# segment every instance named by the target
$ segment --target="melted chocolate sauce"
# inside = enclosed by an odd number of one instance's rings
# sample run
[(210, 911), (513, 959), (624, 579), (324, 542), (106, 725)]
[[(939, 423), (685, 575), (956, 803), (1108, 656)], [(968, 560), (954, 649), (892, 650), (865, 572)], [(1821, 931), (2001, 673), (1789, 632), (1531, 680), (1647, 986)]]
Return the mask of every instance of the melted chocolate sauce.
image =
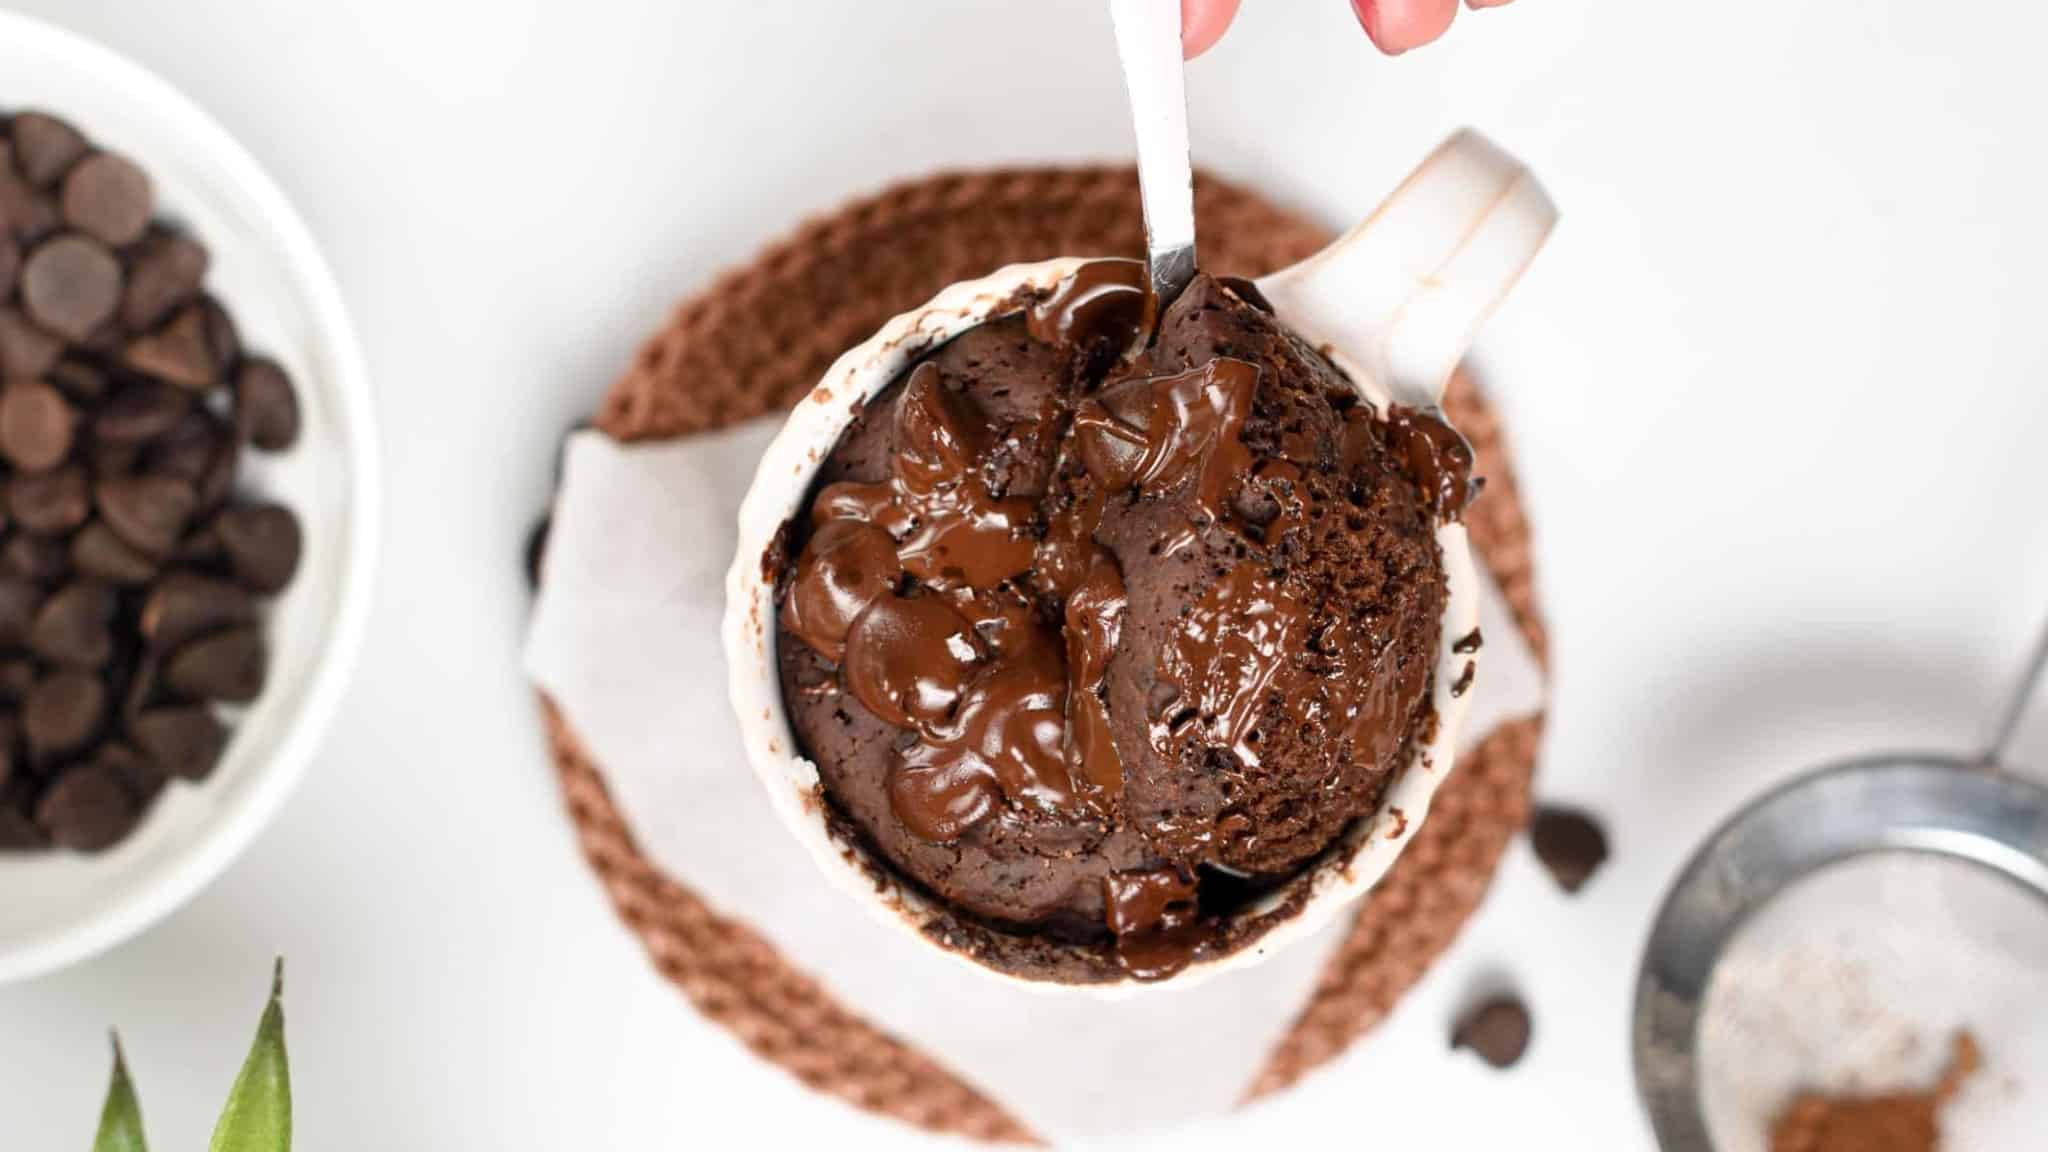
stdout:
[[(1261, 546), (1307, 523), (1303, 471), (1288, 459), (1257, 459), (1244, 441), (1262, 370), (1246, 360), (1217, 358), (1185, 372), (1123, 378), (999, 428), (926, 362), (911, 372), (893, 409), (893, 452), (886, 481), (827, 485), (813, 499), (810, 534), (786, 591), (782, 620), (795, 637), (837, 666), (840, 687), (902, 733), (885, 782), (892, 811), (916, 837), (948, 844), (1001, 813), (1099, 825), (1119, 821), (1125, 779), (1105, 700), (1106, 673), (1118, 647), (1126, 605), (1123, 573), (1095, 537), (1107, 500), (1179, 496), (1192, 513), (1159, 547), (1170, 556), (1215, 526)], [(1314, 646), (1318, 674), (1292, 677), (1280, 714), (1310, 717), (1376, 764), (1398, 751), (1430, 669), (1380, 667), (1390, 623), (1339, 621), (1310, 635), (1315, 614), (1258, 562), (1245, 559), (1210, 583), (1161, 652), (1150, 736), (1157, 748), (1192, 738), (1257, 770), (1260, 728), (1285, 671)], [(1098, 369), (1145, 346), (1159, 317), (1142, 262), (1090, 261), (1027, 311), (1031, 337), (1074, 350)], [(1186, 966), (1215, 927), (1198, 882), (1207, 865), (1192, 874), (1172, 865), (1104, 878), (1105, 919), (1120, 963), (1135, 979), (1161, 979)], [(1354, 437), (1377, 436), (1445, 520), (1458, 516), (1470, 494), (1471, 448), (1434, 413), (1395, 410), (1383, 423), (1361, 404), (1346, 414), (1342, 466), (1369, 457)], [(1161, 853), (1188, 866), (1210, 829), (1173, 827), (1170, 817), (1144, 829)], [(1249, 281), (1226, 280), (1230, 292), (1267, 313), (1272, 307)], [(1047, 476), (1045, 440), (1069, 430)]]

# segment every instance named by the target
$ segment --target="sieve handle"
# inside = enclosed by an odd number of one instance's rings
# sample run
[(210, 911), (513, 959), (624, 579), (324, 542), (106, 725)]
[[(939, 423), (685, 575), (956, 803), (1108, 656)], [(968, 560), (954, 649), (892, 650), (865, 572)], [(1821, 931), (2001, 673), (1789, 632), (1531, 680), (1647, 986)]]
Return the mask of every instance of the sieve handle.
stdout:
[(2023, 721), (2048, 669), (2048, 625), (2044, 625), (2036, 640), (2024, 672), (2014, 688), (1984, 756), (1986, 765), (1997, 767), (2004, 763), (2014, 738)]

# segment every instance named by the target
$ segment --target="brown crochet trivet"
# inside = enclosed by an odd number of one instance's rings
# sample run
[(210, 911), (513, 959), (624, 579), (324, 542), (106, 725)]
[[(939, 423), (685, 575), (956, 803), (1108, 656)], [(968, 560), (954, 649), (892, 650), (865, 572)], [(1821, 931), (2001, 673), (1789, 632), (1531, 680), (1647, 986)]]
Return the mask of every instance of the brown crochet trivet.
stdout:
[[(1129, 169), (1087, 167), (944, 174), (892, 188), (804, 227), (680, 307), (606, 396), (594, 423), (623, 441), (670, 438), (747, 419), (795, 403), (841, 352), (951, 282), (982, 276), (1002, 265), (1066, 255), (1141, 254), (1142, 238), (1136, 179)], [(993, 1141), (1031, 1141), (1028, 1129), (934, 1061), (864, 1021), (745, 924), (713, 912), (695, 893), (664, 875), (638, 850), (595, 765), (553, 704), (542, 696), (549, 741), (579, 840), (615, 906), (659, 968), (708, 1017), (816, 1090), (925, 1129)], [(1312, 996), (1247, 1095), (1277, 1092), (1332, 1058), (1380, 1020), (1448, 945), (1481, 899), (1508, 840), (1525, 823), (1540, 721), (1507, 724), (1460, 759), (1422, 830), (1367, 900)], [(1497, 580), (1539, 660), (1547, 648), (1534, 591), (1529, 536), (1497, 421), (1462, 372), (1445, 401), (1453, 420), (1472, 440), (1487, 490), (1466, 517), (1473, 544)], [(1296, 262), (1328, 242), (1328, 231), (1226, 182), (1198, 175), (1195, 199), (1205, 268), (1254, 276)]]

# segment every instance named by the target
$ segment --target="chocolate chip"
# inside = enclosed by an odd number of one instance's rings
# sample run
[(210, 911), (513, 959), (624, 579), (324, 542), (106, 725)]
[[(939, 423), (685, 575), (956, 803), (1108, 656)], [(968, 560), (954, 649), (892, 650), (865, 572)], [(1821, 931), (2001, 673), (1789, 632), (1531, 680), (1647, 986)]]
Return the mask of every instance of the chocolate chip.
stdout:
[(131, 735), (144, 753), (168, 775), (187, 780), (203, 780), (213, 770), (226, 743), (228, 733), (210, 708), (203, 705), (154, 709), (142, 713), (131, 723)]
[(61, 214), (67, 226), (92, 236), (111, 247), (123, 247), (142, 238), (154, 208), (152, 185), (146, 173), (131, 161), (114, 153), (99, 152), (76, 163), (64, 177), (60, 201)]
[(9, 130), (16, 168), (27, 181), (38, 187), (50, 187), (87, 151), (88, 145), (82, 134), (66, 121), (46, 113), (30, 111), (16, 114), (12, 119)]
[(61, 463), (70, 451), (75, 430), (76, 418), (70, 406), (56, 389), (41, 380), (17, 380), (0, 389), (0, 451), (16, 468), (32, 472), (44, 471)]
[(145, 648), (139, 655), (130, 669), (120, 703), (120, 720), (125, 725), (131, 725), (137, 716), (158, 702), (158, 688), (161, 659), (159, 651)]
[(38, 192), (25, 181), (11, 173), (0, 174), (0, 224), (23, 245), (29, 245), (48, 235), (58, 224), (59, 214), (53, 198)]
[(244, 440), (265, 451), (281, 451), (290, 447), (299, 435), (300, 419), (297, 398), (287, 375), (276, 362), (263, 358), (252, 358), (242, 366), (235, 383), (235, 423), (238, 433)]
[[(27, 657), (11, 657), (0, 660), (0, 700), (18, 703), (24, 699), (33, 686), (37, 675), (34, 661)], [(13, 722), (13, 717), (9, 716), (5, 735), (8, 746), (12, 746), (14, 736), (18, 734)]]
[(154, 475), (137, 475), (100, 480), (95, 490), (95, 502), (105, 523), (126, 542), (140, 550), (156, 556), (166, 556), (177, 544), (196, 507), (197, 498), (191, 483), (170, 476)]
[(28, 531), (49, 534), (69, 532), (85, 522), (91, 511), (90, 484), (84, 468), (75, 463), (45, 473), (19, 474), (10, 479), (7, 486), (7, 510), (15, 522)]
[(58, 361), (63, 349), (63, 341), (37, 328), (18, 308), (0, 308), (0, 375), (15, 379), (40, 377), (49, 371)]
[(218, 383), (220, 370), (208, 341), (205, 316), (197, 305), (190, 305), (179, 312), (162, 328), (129, 342), (123, 354), (124, 362), (133, 370), (197, 391), (204, 391)]
[(192, 697), (236, 703), (250, 702), (260, 693), (265, 679), (267, 662), (261, 638), (256, 629), (244, 627), (212, 634), (191, 642), (175, 651), (164, 666), (163, 681), (171, 690)]
[(131, 586), (145, 584), (154, 578), (160, 564), (156, 559), (132, 547), (102, 521), (94, 520), (81, 529), (70, 541), (70, 562), (81, 575), (116, 585)]
[(113, 772), (97, 764), (83, 764), (65, 771), (45, 791), (37, 807), (36, 820), (56, 844), (72, 851), (94, 853), (106, 850), (126, 837), (138, 822), (140, 811), (131, 794)]
[(0, 544), (0, 573), (46, 586), (60, 582), (68, 573), (70, 565), (66, 545), (61, 538), (19, 532), (9, 535), (4, 544)]
[(1493, 1068), (1506, 1068), (1516, 1063), (1525, 1053), (1531, 1034), (1531, 1018), (1525, 1005), (1513, 995), (1503, 995), (1486, 1000), (1467, 1013), (1455, 1026), (1451, 1040), (1452, 1049), (1470, 1049)]
[(10, 797), (0, 795), (0, 854), (33, 851), (48, 847), (48, 837), (32, 819), (16, 807)]
[(222, 376), (231, 376), (242, 357), (242, 346), (239, 333), (232, 316), (219, 301), (211, 296), (202, 296), (198, 304), (204, 316), (207, 342)]
[(97, 732), (105, 712), (107, 700), (106, 688), (102, 680), (88, 673), (73, 671), (61, 671), (37, 681), (23, 703), (21, 713), (22, 724), (32, 756), (41, 762), (85, 746)]
[(192, 394), (186, 390), (152, 380), (135, 380), (119, 386), (93, 417), (94, 436), (101, 441), (119, 443), (137, 443), (163, 435), (178, 425), (192, 407)]
[(146, 642), (167, 649), (178, 647), (193, 638), (214, 630), (245, 624), (255, 619), (255, 604), (250, 594), (238, 585), (185, 572), (174, 572), (162, 578), (146, 598), (139, 616), (139, 628)]
[(131, 332), (147, 331), (196, 298), (210, 262), (207, 249), (180, 232), (166, 232), (148, 241), (141, 254), (129, 270), (120, 315), (121, 324)]
[(1561, 807), (1543, 806), (1537, 808), (1530, 827), (1531, 843), (1538, 857), (1562, 889), (1568, 893), (1577, 893), (1608, 857), (1608, 845), (1603, 829), (1591, 815), (1581, 810)]
[(25, 643), (42, 598), (42, 591), (36, 584), (18, 578), (0, 578), (0, 647), (15, 648)]
[(122, 785), (139, 808), (146, 810), (162, 792), (168, 782), (168, 773), (152, 759), (125, 743), (110, 741), (95, 752), (92, 763), (109, 773)]
[(72, 400), (80, 402), (97, 401), (106, 395), (109, 385), (106, 374), (93, 365), (73, 360), (64, 360), (54, 365), (44, 374), (48, 380)]
[(43, 329), (74, 341), (84, 341), (113, 316), (122, 293), (122, 274), (118, 261), (105, 247), (81, 234), (67, 233), (41, 243), (29, 254), (21, 273), (21, 297), (31, 319)]
[(302, 562), (303, 532), (293, 512), (276, 504), (230, 506), (244, 446), (275, 452), (294, 444), (302, 418), (290, 380), (273, 360), (248, 360), (232, 315), (204, 289), (210, 254), (196, 238), (151, 217), (154, 197), (149, 176), (128, 159), (99, 151), (62, 120), (30, 112), (0, 120), (0, 850), (104, 847), (125, 835), (174, 775), (196, 780), (213, 772), (229, 738), (210, 701), (245, 702), (261, 693), (267, 668), (255, 597), (283, 590)]
[(78, 668), (99, 668), (107, 663), (113, 652), (112, 628), (116, 605), (108, 588), (94, 582), (79, 581), (60, 589), (43, 602), (32, 621), (28, 644), (35, 654), (56, 665)]
[(196, 513), (205, 514), (218, 510), (232, 494), (238, 467), (239, 453), (233, 450), (233, 445), (224, 444), (213, 455), (211, 462), (196, 484)]
[(146, 469), (151, 472), (172, 477), (197, 485), (206, 475), (212, 466), (216, 452), (226, 443), (225, 432), (217, 426), (218, 419), (202, 406), (189, 412), (150, 449)]
[(266, 594), (279, 592), (290, 583), (300, 561), (302, 542), (299, 519), (288, 509), (274, 503), (229, 507), (217, 517), (213, 526), (236, 578), (255, 591)]

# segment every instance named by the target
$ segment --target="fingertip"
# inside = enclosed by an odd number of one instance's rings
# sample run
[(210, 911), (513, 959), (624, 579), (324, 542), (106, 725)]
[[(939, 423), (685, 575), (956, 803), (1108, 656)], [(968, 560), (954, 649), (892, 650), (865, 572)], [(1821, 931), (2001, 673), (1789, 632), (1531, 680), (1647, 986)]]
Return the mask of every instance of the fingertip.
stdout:
[(1398, 55), (1435, 41), (1448, 30), (1456, 14), (1458, 0), (1350, 0), (1353, 11), (1375, 45), (1388, 55)]
[(1467, 7), (1474, 10), (1480, 10), (1507, 6), (1513, 0), (1465, 0)]
[(1184, 58), (1191, 59), (1208, 50), (1220, 39), (1236, 15), (1241, 0), (1181, 0), (1182, 22), (1182, 38)]

